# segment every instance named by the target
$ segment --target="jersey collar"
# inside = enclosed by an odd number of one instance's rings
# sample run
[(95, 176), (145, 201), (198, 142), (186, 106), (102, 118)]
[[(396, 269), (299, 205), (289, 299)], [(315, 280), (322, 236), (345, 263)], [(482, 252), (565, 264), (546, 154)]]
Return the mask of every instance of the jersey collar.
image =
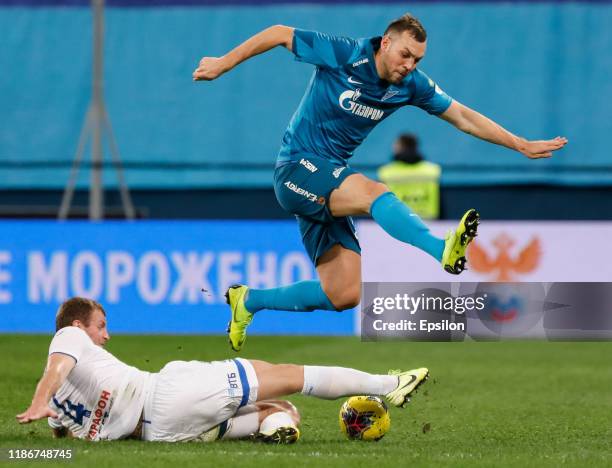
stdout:
[(369, 59), (370, 70), (374, 77), (378, 80), (377, 84), (382, 87), (388, 87), (392, 85), (392, 84), (380, 78), (377, 71), (376, 67), (375, 56), (375, 52), (380, 49), (381, 42), (382, 38), (381, 36), (376, 36), (369, 39), (366, 43), (366, 47), (367, 55)]

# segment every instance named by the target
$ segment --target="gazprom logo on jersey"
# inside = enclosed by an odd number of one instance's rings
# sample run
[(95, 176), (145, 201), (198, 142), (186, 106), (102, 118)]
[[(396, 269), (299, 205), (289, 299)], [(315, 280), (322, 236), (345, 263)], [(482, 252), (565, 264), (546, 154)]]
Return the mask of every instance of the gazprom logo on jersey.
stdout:
[(383, 118), (384, 112), (381, 110), (358, 103), (357, 101), (362, 94), (359, 88), (354, 91), (350, 90), (344, 91), (339, 97), (339, 104), (342, 109), (349, 111), (355, 115), (377, 121)]

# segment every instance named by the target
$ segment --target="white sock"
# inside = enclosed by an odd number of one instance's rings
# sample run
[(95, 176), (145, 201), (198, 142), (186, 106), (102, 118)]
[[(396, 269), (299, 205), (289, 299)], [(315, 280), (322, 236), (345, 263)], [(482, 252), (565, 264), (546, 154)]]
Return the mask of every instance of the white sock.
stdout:
[(302, 390), (302, 394), (316, 397), (324, 399), (335, 399), (343, 396), (362, 395), (385, 395), (395, 389), (398, 384), (398, 377), (391, 375), (374, 375), (353, 369), (340, 367), (308, 366), (304, 366), (304, 386)]
[(279, 411), (272, 414), (268, 416), (262, 421), (260, 426), (259, 431), (260, 432), (268, 434), (274, 431), (278, 428), (283, 427), (295, 427), (295, 424), (291, 416), (287, 413), (283, 411)]
[(231, 418), (228, 423), (228, 429), (222, 438), (223, 440), (228, 439), (239, 439), (247, 437), (259, 430), (259, 412), (255, 405), (247, 405), (239, 410), (234, 417)]

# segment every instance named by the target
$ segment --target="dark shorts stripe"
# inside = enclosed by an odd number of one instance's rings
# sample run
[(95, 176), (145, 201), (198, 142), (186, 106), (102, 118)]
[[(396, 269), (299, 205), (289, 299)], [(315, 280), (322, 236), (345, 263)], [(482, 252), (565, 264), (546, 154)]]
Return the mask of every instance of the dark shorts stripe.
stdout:
[(217, 440), (220, 440), (224, 436), (228, 429), (228, 426), (229, 420), (225, 420), (227, 421), (223, 421), (219, 426), (219, 433), (217, 437)]
[(240, 361), (236, 359), (232, 359), (236, 365), (241, 383), (243, 392), (241, 401), (239, 407), (245, 406), (248, 402), (250, 394), (250, 388), (247, 377), (244, 367)]

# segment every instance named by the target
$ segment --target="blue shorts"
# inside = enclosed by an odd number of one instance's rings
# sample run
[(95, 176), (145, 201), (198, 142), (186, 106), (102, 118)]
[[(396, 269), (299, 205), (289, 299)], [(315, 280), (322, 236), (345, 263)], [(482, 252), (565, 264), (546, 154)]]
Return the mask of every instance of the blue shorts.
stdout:
[(303, 157), (298, 161), (284, 162), (277, 166), (274, 175), (274, 188), (277, 199), (282, 208), (295, 215), (298, 221), (303, 243), (309, 256), (315, 265), (320, 257), (337, 243), (360, 254), (361, 250), (356, 234), (354, 223), (351, 217), (343, 217), (337, 218), (331, 215), (328, 204), (331, 192), (338, 187), (348, 176), (358, 172), (349, 167), (335, 164), (328, 160), (308, 155)]

